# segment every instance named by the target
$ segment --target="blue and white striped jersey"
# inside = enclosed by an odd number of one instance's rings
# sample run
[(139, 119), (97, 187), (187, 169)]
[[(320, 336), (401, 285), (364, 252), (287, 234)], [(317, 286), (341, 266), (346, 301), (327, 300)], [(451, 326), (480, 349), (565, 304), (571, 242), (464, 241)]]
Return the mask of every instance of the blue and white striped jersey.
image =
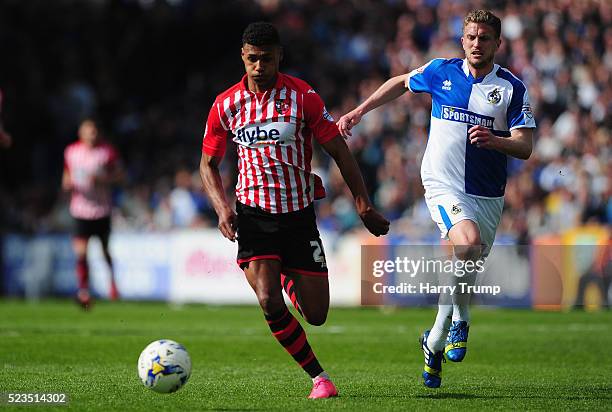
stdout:
[(435, 59), (408, 74), (405, 86), (415, 93), (426, 92), (432, 95), (432, 110), (429, 137), (421, 169), (422, 182), (425, 187), (448, 186), (473, 196), (491, 198), (502, 197), (504, 193), (507, 173), (507, 155), (494, 150), (478, 148), (469, 142), (467, 131), (474, 125), (482, 125), (490, 129), (497, 136), (510, 137), (510, 131), (516, 128), (536, 128), (535, 122), (530, 106), (528, 94), (525, 85), (509, 71), (496, 64), (490, 73), (481, 78), (474, 78), (469, 71), (466, 60), (455, 59)]

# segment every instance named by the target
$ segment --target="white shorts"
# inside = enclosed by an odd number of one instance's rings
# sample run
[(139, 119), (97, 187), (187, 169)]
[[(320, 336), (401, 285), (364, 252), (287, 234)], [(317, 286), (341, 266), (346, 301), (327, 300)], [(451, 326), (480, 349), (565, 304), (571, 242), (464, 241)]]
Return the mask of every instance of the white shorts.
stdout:
[(448, 239), (448, 233), (451, 227), (461, 221), (467, 219), (475, 222), (479, 226), (481, 241), (486, 247), (485, 251), (482, 255), (487, 256), (493, 244), (495, 238), (495, 234), (500, 221), (504, 202), (504, 198), (485, 198), (473, 197), (450, 188), (442, 187), (430, 188), (426, 188), (425, 199), (433, 220), (438, 226), (440, 230), (442, 238)]

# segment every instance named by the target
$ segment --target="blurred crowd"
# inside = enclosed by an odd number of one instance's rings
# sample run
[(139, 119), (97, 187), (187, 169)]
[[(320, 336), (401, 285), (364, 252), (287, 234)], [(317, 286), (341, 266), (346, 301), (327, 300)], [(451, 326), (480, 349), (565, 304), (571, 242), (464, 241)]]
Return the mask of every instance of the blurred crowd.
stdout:
[[(47, 232), (68, 230), (70, 226), (66, 197), (60, 190), (63, 148), (76, 138), (76, 127), (83, 116), (97, 115), (109, 140), (119, 149), (128, 174), (127, 182), (116, 191), (115, 229), (162, 231), (177, 228), (216, 226), (216, 216), (202, 193), (198, 169), (204, 120), (216, 95), (239, 80), (244, 71), (239, 54), (241, 32), (250, 21), (269, 20), (279, 27), (286, 53), (280, 70), (302, 78), (314, 86), (335, 118), (353, 108), (389, 77), (408, 72), (435, 57), (463, 57), (460, 42), (464, 14), (474, 8), (489, 8), (502, 18), (502, 45), (495, 62), (509, 69), (526, 83), (538, 126), (533, 155), (528, 161), (510, 160), (505, 209), (500, 230), (526, 240), (538, 234), (558, 232), (588, 222), (610, 223), (612, 216), (612, 175), (610, 135), (612, 128), (612, 3), (605, 0), (464, 1), (438, 0), (272, 0), (213, 2), (190, 0), (148, 0), (30, 1), (6, 0), (0, 6), (0, 43), (3, 47), (0, 86), (4, 92), (3, 120), (14, 139), (14, 147), (0, 154), (0, 190), (1, 224), (5, 231)], [(377, 206), (404, 232), (416, 235), (435, 230), (424, 204), (419, 172), (427, 137), (431, 103), (429, 96), (408, 94), (365, 117), (349, 141)], [(336, 167), (318, 149), (312, 166), (325, 181), (329, 198), (317, 204), (320, 227), (345, 232), (360, 226), (349, 194)], [(224, 182), (231, 198), (236, 176), (236, 156), (230, 149), (223, 164)]]

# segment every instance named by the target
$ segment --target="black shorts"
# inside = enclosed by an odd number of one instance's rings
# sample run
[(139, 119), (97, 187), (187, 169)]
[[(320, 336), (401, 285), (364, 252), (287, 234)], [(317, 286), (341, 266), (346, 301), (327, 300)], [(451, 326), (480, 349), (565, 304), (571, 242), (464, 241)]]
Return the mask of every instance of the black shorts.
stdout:
[(75, 237), (82, 238), (88, 238), (92, 236), (96, 236), (100, 238), (100, 240), (104, 242), (108, 240), (110, 233), (111, 227), (110, 216), (99, 219), (89, 220), (85, 219), (75, 218), (76, 225), (75, 232)]
[(278, 214), (272, 214), (260, 208), (247, 206), (236, 202), (237, 220), (238, 248), (237, 261), (240, 267), (244, 269), (250, 261), (265, 259), (273, 259), (281, 262), (283, 270), (290, 272), (304, 275), (327, 276), (327, 268), (324, 251), (317, 226), (313, 204), (301, 210), (293, 212)]

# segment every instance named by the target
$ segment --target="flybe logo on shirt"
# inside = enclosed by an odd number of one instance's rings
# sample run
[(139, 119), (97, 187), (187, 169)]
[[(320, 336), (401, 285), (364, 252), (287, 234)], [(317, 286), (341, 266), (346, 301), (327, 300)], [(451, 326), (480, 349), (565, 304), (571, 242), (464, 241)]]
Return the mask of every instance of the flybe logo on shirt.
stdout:
[(458, 108), (450, 106), (441, 105), (442, 113), (441, 119), (474, 125), (480, 125), (492, 129), (494, 124), (494, 119), (493, 117), (481, 115), (462, 108)]
[(295, 139), (295, 125), (290, 123), (280, 122), (273, 122), (266, 124), (259, 124), (247, 125), (235, 131), (235, 136), (233, 140), (237, 143), (247, 146), (264, 145), (281, 145)]

